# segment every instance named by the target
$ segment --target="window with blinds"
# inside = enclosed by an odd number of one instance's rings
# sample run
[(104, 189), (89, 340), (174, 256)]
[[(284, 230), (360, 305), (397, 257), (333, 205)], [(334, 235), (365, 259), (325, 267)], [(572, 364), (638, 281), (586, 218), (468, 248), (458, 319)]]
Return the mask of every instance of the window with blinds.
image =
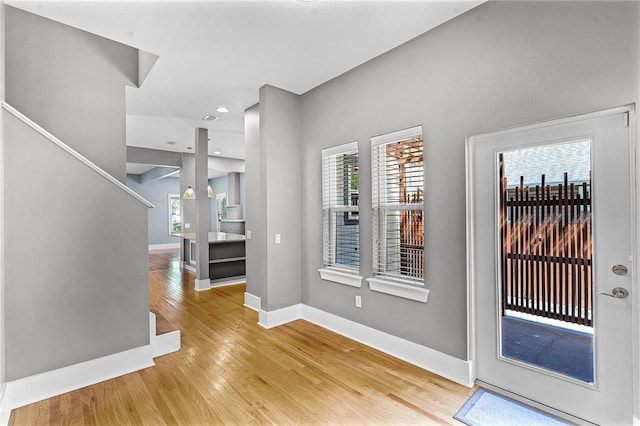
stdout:
[(396, 280), (416, 285), (424, 285), (424, 199), (423, 195), (424, 181), (423, 146), (422, 126), (372, 138), (372, 186), (373, 268), (374, 276), (378, 278)]
[(324, 267), (336, 268), (348, 273), (359, 273), (359, 209), (358, 204), (359, 195), (358, 158), (357, 141), (335, 147), (322, 150), (323, 222), (323, 263)]

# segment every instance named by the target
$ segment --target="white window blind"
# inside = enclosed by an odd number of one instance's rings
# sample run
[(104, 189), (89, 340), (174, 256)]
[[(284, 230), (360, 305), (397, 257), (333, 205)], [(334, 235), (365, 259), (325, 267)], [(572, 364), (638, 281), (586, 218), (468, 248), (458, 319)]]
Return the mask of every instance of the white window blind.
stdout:
[(404, 281), (417, 285), (424, 285), (424, 171), (422, 126), (372, 138), (372, 209), (373, 239), (373, 271), (375, 277)]
[(323, 264), (325, 268), (330, 267), (342, 269), (346, 272), (359, 272), (359, 210), (358, 206), (359, 194), (358, 157), (357, 141), (335, 147), (322, 150), (323, 220)]

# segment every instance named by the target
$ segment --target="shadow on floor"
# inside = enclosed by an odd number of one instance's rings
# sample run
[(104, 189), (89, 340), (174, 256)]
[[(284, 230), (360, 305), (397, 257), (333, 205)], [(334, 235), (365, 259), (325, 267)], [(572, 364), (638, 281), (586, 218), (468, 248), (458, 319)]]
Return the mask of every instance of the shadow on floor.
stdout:
[(502, 348), (503, 356), (547, 369), (592, 384), (594, 380), (593, 355), (593, 335), (512, 317), (504, 316), (502, 320)]

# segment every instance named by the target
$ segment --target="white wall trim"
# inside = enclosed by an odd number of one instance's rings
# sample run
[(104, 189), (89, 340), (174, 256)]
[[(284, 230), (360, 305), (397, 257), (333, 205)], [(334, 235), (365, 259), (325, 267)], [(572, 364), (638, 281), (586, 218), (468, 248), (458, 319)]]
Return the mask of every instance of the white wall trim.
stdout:
[(251, 309), (256, 311), (260, 311), (261, 307), (261, 298), (246, 292), (244, 294), (244, 306)]
[(153, 312), (149, 312), (150, 318), (149, 329), (150, 327), (150, 343), (152, 348), (153, 358), (155, 358), (170, 353), (178, 351), (181, 347), (181, 334), (180, 330), (174, 330), (170, 332), (157, 335), (156, 324), (156, 316)]
[(261, 309), (259, 311), (259, 320), (258, 324), (267, 329), (273, 328), (301, 318), (302, 304), (297, 304), (267, 312)]
[(379, 350), (385, 353), (468, 387), (473, 387), (474, 382), (471, 376), (471, 363), (415, 343), (372, 328), (340, 317), (307, 305), (302, 305), (302, 318), (317, 325), (363, 344)]
[(169, 332), (158, 335), (151, 336), (151, 340), (152, 354), (153, 358), (165, 355), (171, 353), (179, 351), (181, 347), (181, 334), (180, 330), (174, 330)]
[(164, 244), (152, 244), (148, 246), (149, 251), (157, 250), (168, 249), (180, 248), (180, 243), (168, 243)]
[(41, 135), (79, 161), (132, 197), (137, 200), (148, 208), (154, 208), (155, 206), (107, 172), (63, 142), (10, 105), (3, 100), (2, 103), (2, 108)]
[[(372, 328), (304, 304), (298, 304), (268, 312), (258, 308), (259, 320), (258, 324), (268, 329), (299, 319), (303, 319), (307, 321), (402, 360), (470, 388), (474, 386), (473, 366), (471, 361), (466, 361), (384, 332)], [(245, 293), (245, 306), (255, 309), (251, 306), (260, 306), (261, 301), (259, 297)]]
[(208, 290), (211, 288), (211, 283), (210, 279), (195, 279), (195, 290), (199, 291), (203, 291)]
[(360, 288), (362, 284), (363, 277), (359, 276), (358, 274), (339, 271), (327, 268), (322, 268), (317, 270), (319, 271), (322, 280), (338, 283), (355, 287)]
[(371, 137), (371, 142), (372, 146), (374, 146), (391, 142), (400, 141), (419, 136), (423, 135), (422, 124), (414, 127), (401, 130), (395, 131), (388, 133)]
[(246, 283), (246, 276), (242, 275), (244, 276), (238, 276), (215, 280), (211, 280), (210, 287), (211, 288), (221, 287)]
[(427, 302), (430, 290), (423, 287), (419, 287), (414, 285), (400, 283), (388, 280), (376, 278), (367, 278), (367, 281), (371, 290), (374, 291), (392, 295), (424, 303)]
[(153, 361), (151, 344), (88, 361), (54, 370), (15, 380), (5, 383), (5, 388), (0, 405), (0, 418), (8, 417), (11, 410), (29, 404), (127, 374), (155, 365)]
[(321, 150), (322, 157), (332, 155), (339, 154), (350, 151), (358, 150), (358, 141), (354, 141), (352, 142), (346, 143), (326, 148)]

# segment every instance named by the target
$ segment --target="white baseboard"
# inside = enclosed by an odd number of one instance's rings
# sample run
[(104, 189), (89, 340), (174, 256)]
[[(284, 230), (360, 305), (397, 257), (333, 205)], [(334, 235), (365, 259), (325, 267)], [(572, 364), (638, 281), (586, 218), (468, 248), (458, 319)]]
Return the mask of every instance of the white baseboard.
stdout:
[(151, 336), (151, 343), (153, 355), (154, 358), (171, 353), (178, 351), (181, 347), (181, 333), (179, 329), (159, 335)]
[(211, 280), (210, 288), (220, 287), (246, 283), (246, 278), (243, 274), (242, 276), (231, 277), (222, 279)]
[(472, 363), (395, 336), (303, 304), (298, 304), (268, 312), (260, 309), (262, 299), (258, 297), (245, 292), (245, 306), (259, 311), (259, 325), (268, 329), (299, 319), (303, 319), (307, 321), (402, 360), (470, 388), (474, 386)]
[(195, 279), (195, 290), (200, 291), (209, 290), (211, 287), (211, 283), (210, 279)]
[(307, 305), (302, 305), (302, 318), (315, 324), (390, 355), (468, 387), (473, 387), (474, 381), (471, 375), (471, 363), (418, 344), (369, 327), (340, 317)]
[(149, 251), (157, 250), (168, 249), (180, 248), (180, 244), (179, 242), (177, 243), (157, 244), (150, 244), (148, 247)]
[(181, 335), (180, 330), (176, 330), (159, 335), (157, 335), (156, 324), (156, 317), (154, 313), (150, 312), (150, 343), (152, 348), (153, 358), (155, 358), (170, 353), (178, 351), (181, 346)]
[(260, 311), (261, 307), (261, 298), (253, 295), (249, 293), (245, 292), (244, 295), (244, 306), (254, 310), (256, 311)]
[(151, 344), (73, 365), (23, 378), (5, 383), (0, 404), (0, 418), (8, 417), (12, 409), (16, 408), (72, 391), (107, 380), (137, 371), (155, 365), (153, 361), (153, 354)]
[(258, 324), (267, 329), (279, 326), (301, 318), (302, 304), (297, 304), (267, 312), (261, 309), (259, 311), (259, 320)]

